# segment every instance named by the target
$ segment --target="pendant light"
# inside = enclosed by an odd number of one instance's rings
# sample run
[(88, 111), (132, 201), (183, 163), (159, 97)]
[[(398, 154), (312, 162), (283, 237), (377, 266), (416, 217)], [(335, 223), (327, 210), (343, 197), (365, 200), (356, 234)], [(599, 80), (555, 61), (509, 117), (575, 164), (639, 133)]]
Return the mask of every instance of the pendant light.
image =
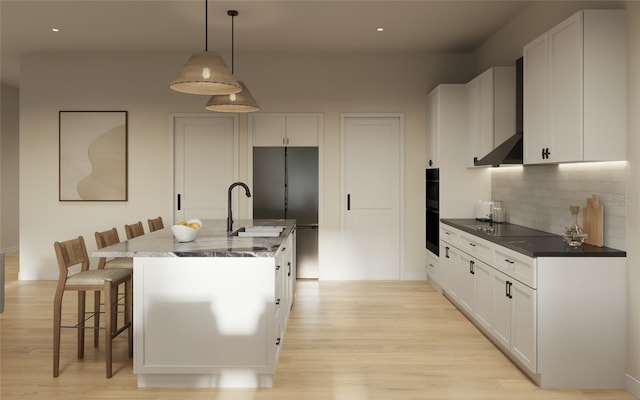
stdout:
[[(225, 112), (237, 113), (242, 112), (253, 112), (258, 111), (261, 109), (243, 82), (239, 80), (242, 90), (238, 93), (223, 95), (213, 95), (210, 99), (205, 108), (210, 111)], [(238, 16), (238, 11), (234, 10), (228, 10), (226, 14), (232, 17), (232, 74), (234, 70), (234, 17)]]
[(234, 77), (221, 57), (218, 53), (208, 51), (208, 0), (205, 0), (205, 51), (194, 53), (183, 67), (175, 80), (170, 84), (170, 88), (176, 91), (185, 93), (205, 95), (226, 94), (236, 93), (242, 90), (241, 86)]

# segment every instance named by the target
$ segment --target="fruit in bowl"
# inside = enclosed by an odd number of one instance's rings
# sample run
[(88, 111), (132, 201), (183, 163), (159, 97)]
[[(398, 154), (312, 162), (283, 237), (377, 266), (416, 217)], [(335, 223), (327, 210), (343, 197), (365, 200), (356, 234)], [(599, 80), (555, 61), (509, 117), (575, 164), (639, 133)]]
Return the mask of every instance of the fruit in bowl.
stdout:
[(191, 219), (186, 221), (181, 221), (176, 224), (171, 226), (172, 233), (176, 239), (180, 242), (189, 242), (195, 240), (198, 232), (202, 226), (202, 221), (198, 219)]

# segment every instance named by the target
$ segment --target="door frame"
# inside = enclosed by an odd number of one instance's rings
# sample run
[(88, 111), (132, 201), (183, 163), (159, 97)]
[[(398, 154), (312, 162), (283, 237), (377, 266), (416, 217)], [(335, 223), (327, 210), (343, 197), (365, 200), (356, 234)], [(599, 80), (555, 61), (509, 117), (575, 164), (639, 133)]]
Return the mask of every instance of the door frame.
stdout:
[(346, 122), (348, 118), (397, 118), (399, 121), (399, 183), (400, 189), (399, 210), (399, 274), (400, 280), (408, 278), (405, 274), (405, 250), (404, 246), (405, 214), (404, 208), (405, 188), (405, 128), (405, 113), (340, 113), (340, 147), (341, 151), (340, 162), (340, 234), (344, 234), (346, 214), (345, 216), (346, 206), (345, 169), (345, 144)]
[[(234, 127), (233, 152), (234, 161), (233, 170), (234, 181), (238, 181), (239, 177), (239, 121), (238, 114), (225, 113), (223, 114), (208, 112), (206, 113), (200, 112), (198, 113), (169, 113), (170, 130), (172, 134), (172, 142), (170, 158), (173, 166), (172, 171), (172, 181), (173, 185), (171, 218), (174, 219), (177, 212), (177, 193), (175, 167), (176, 157), (176, 133), (175, 126), (177, 118), (204, 118), (208, 119), (221, 118), (232, 118)], [(232, 205), (233, 215), (238, 215), (239, 206), (237, 201)]]

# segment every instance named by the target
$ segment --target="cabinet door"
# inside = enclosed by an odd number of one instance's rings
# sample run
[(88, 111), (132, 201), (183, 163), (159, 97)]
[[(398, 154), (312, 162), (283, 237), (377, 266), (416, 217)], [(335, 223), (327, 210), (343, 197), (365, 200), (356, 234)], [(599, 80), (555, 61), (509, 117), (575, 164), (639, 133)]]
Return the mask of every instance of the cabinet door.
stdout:
[(511, 301), (511, 353), (529, 369), (533, 372), (537, 372), (537, 354), (536, 291), (517, 281), (513, 281), (510, 289)]
[(452, 300), (457, 300), (459, 291), (460, 281), (459, 269), (460, 253), (456, 248), (446, 245), (441, 245), (443, 246), (441, 254), (445, 255), (440, 260), (442, 268), (442, 273), (443, 291), (444, 289)]
[(493, 275), (495, 270), (491, 267), (479, 261), (475, 262), (475, 294), (473, 314), (477, 322), (490, 332), (492, 328), (493, 314), (493, 297), (494, 293), (493, 286)]
[(511, 301), (508, 296), (509, 292), (509, 285), (512, 280), (506, 275), (498, 271), (494, 270), (492, 276), (492, 295), (493, 317), (491, 325), (491, 331), (493, 336), (505, 349), (511, 349)]
[(439, 125), (439, 117), (438, 113), (439, 105), (438, 99), (439, 93), (439, 89), (436, 89), (427, 96), (427, 121), (426, 140), (427, 168), (439, 168), (439, 161), (438, 157), (439, 151), (439, 133), (438, 129)]
[(583, 52), (582, 13), (577, 13), (552, 29), (548, 32), (549, 54), (549, 97), (550, 127), (549, 162), (562, 162), (581, 161), (583, 157)]
[(524, 62), (523, 81), (524, 86), (523, 99), (524, 149), (524, 164), (536, 164), (550, 162), (543, 155), (544, 149), (549, 147), (549, 121), (548, 100), (549, 96), (548, 87), (548, 47), (547, 34), (539, 37), (524, 47), (523, 64)]
[(479, 153), (480, 141), (480, 77), (477, 77), (466, 84), (467, 98), (467, 146), (466, 167), (474, 167), (474, 161), (482, 158)]
[(458, 265), (459, 273), (459, 281), (458, 302), (463, 309), (470, 313), (474, 310), (475, 284), (474, 273), (476, 260), (464, 253), (460, 253)]
[(468, 83), (467, 84), (467, 108), (468, 106), (467, 121), (468, 145), (467, 167), (474, 167), (474, 161), (482, 158), (494, 148), (494, 71), (491, 69), (486, 71)]
[(253, 146), (260, 147), (266, 147), (275, 146), (280, 147), (285, 145), (286, 123), (286, 117), (281, 115), (260, 115), (258, 116), (250, 116), (250, 128), (253, 134)]
[(439, 262), (439, 258), (429, 251), (425, 249), (426, 257), (426, 265), (428, 280), (432, 282), (432, 284), (437, 288), (442, 288), (441, 281)]
[(317, 147), (319, 143), (319, 137), (322, 125), (320, 115), (301, 115), (285, 114), (271, 115), (265, 114), (261, 115), (249, 116), (250, 125), (249, 127), (250, 131), (253, 135), (253, 146), (258, 147), (268, 147), (273, 146), (280, 147), (284, 146), (301, 147)]
[(313, 115), (310, 116), (306, 115), (303, 116), (291, 115), (286, 116), (286, 137), (285, 142), (287, 146), (304, 147), (317, 147), (319, 143), (319, 137), (321, 126), (319, 116)]

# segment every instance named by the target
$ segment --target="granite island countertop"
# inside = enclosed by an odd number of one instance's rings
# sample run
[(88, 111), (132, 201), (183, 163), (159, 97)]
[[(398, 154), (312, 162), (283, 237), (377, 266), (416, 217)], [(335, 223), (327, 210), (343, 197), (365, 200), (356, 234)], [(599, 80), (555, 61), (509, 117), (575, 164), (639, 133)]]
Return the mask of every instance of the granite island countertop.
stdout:
[(203, 221), (203, 225), (194, 241), (182, 243), (175, 239), (169, 225), (163, 229), (94, 251), (91, 257), (273, 257), (282, 244), (296, 226), (295, 220), (234, 220), (234, 231), (241, 227), (262, 226), (284, 226), (282, 233), (276, 237), (246, 237), (230, 236), (226, 230), (226, 220), (218, 219), (212, 219)]
[(626, 252), (606, 247), (599, 247), (586, 244), (576, 248), (568, 246), (564, 241), (562, 236), (509, 223), (493, 224), (494, 233), (486, 233), (478, 228), (482, 226), (488, 226), (489, 222), (483, 222), (473, 219), (440, 219), (445, 224), (515, 251), (531, 257), (626, 257)]

